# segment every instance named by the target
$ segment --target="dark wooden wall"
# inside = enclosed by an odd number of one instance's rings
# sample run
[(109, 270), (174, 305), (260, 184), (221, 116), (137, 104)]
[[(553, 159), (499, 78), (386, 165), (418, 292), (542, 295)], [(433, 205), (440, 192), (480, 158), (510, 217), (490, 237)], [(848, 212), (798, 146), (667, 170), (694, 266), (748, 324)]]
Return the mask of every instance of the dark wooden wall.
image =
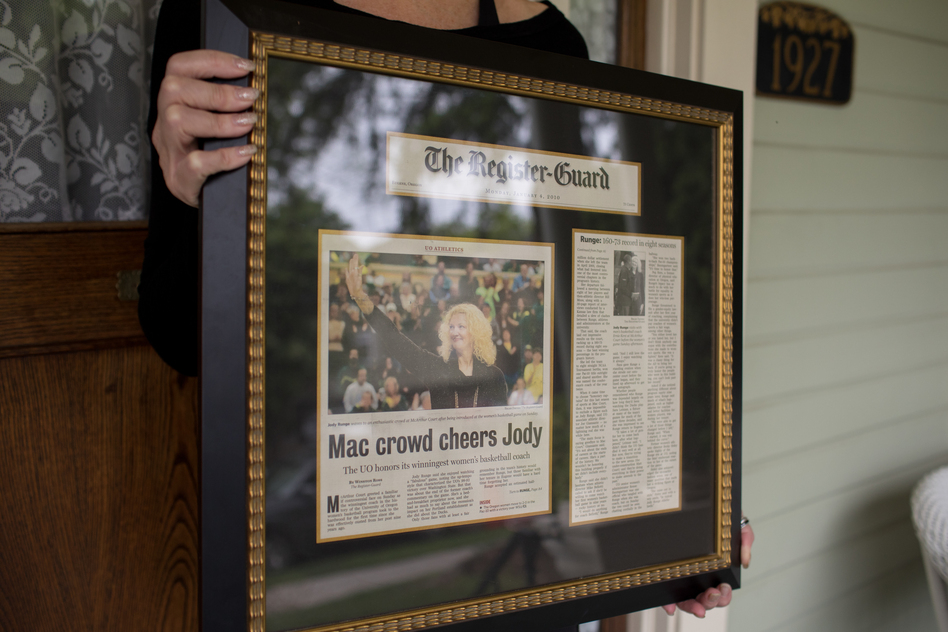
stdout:
[(198, 627), (198, 506), (197, 380), (183, 377), (164, 365), (146, 343), (137, 324), (136, 301), (117, 298), (117, 272), (139, 269), (146, 226), (139, 223), (0, 226), (0, 480), (4, 481), (0, 512), (0, 630), (60, 631), (65, 630), (141, 630), (196, 631)]

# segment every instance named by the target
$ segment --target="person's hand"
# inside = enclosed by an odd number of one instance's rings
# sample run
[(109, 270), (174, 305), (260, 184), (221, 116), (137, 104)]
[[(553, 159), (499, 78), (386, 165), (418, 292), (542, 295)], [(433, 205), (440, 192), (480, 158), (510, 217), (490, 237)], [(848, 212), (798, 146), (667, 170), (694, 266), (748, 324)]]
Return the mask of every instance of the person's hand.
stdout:
[(211, 78), (234, 79), (244, 76), (254, 68), (253, 62), (224, 52), (207, 50), (180, 52), (170, 58), (158, 93), (156, 123), (152, 136), (166, 184), (173, 195), (189, 205), (197, 207), (200, 191), (207, 177), (215, 173), (235, 169), (247, 163), (256, 150), (254, 144), (203, 151), (198, 148), (198, 138), (233, 138), (248, 134), (256, 120), (255, 113), (247, 111), (259, 94), (254, 88), (216, 84), (204, 80)]
[(671, 616), (675, 613), (676, 608), (700, 618), (704, 618), (707, 611), (717, 607), (723, 607), (729, 604), (733, 595), (733, 592), (729, 584), (723, 583), (717, 587), (708, 589), (695, 598), (674, 604), (668, 604), (661, 607)]
[(361, 264), (357, 254), (353, 254), (352, 258), (349, 260), (345, 278), (348, 291), (350, 295), (354, 300), (358, 296), (363, 293), (363, 286), (361, 270)]
[[(668, 604), (661, 607), (671, 616), (677, 608), (701, 618), (705, 616), (707, 611), (717, 607), (726, 607), (731, 601), (734, 592), (729, 584), (724, 583), (716, 587), (706, 590), (695, 598), (674, 604)], [(755, 537), (751, 526), (747, 524), (741, 530), (741, 548), (740, 555), (742, 567), (746, 569), (750, 566), (751, 550)]]
[(755, 536), (752, 528), (750, 524), (746, 524), (741, 530), (741, 548), (740, 555), (742, 567), (746, 570), (748, 568), (751, 560), (751, 551)]

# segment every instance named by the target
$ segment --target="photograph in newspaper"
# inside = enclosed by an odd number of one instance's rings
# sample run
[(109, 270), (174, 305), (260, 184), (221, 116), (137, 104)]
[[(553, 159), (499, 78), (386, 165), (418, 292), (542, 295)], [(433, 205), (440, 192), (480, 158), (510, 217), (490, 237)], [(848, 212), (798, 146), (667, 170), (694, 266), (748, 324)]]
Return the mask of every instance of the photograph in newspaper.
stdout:
[(552, 334), (552, 313), (542, 307), (552, 286), (552, 244), (435, 238), (322, 230), (319, 235), (320, 344), (317, 499), (318, 541), (322, 542), (547, 513), (551, 512), (550, 362), (543, 359)]
[(615, 263), (614, 316), (643, 316), (645, 303), (643, 280), (645, 276), (644, 262), (636, 252), (617, 250), (614, 254)]
[(681, 509), (681, 447), (683, 252), (683, 238), (573, 230), (573, 264), (574, 268), (573, 311), (571, 466), (571, 525)]

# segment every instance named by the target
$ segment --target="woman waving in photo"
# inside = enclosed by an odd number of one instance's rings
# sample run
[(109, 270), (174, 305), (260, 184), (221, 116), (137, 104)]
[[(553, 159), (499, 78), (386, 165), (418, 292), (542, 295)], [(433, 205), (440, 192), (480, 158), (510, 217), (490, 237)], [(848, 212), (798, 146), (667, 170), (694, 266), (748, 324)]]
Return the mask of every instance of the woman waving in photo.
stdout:
[(432, 409), (506, 406), (507, 394), (506, 383), (502, 371), (495, 366), (496, 347), (492, 339), (490, 323), (474, 305), (467, 303), (455, 305), (445, 312), (439, 330), (441, 342), (440, 355), (422, 349), (400, 332), (382, 312), (377, 309), (363, 288), (359, 259), (355, 254), (349, 262), (346, 283), (351, 296), (377, 334), (385, 350), (406, 369), (426, 385), (431, 394)]

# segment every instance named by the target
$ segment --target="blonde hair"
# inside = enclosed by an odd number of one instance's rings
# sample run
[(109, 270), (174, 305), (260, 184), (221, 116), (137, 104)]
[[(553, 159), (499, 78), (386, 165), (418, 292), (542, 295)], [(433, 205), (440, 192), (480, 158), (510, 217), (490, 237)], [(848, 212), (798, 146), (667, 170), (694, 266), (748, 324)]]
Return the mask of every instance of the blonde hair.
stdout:
[(496, 358), (496, 347), (492, 338), (492, 330), (489, 322), (477, 307), (469, 303), (463, 303), (454, 306), (445, 313), (439, 331), (439, 337), (442, 343), (440, 350), (441, 355), (445, 362), (449, 360), (452, 350), (449, 334), (449, 322), (455, 315), (462, 315), (466, 317), (468, 328), (472, 334), (473, 342), (473, 355), (489, 366), (493, 364)]

